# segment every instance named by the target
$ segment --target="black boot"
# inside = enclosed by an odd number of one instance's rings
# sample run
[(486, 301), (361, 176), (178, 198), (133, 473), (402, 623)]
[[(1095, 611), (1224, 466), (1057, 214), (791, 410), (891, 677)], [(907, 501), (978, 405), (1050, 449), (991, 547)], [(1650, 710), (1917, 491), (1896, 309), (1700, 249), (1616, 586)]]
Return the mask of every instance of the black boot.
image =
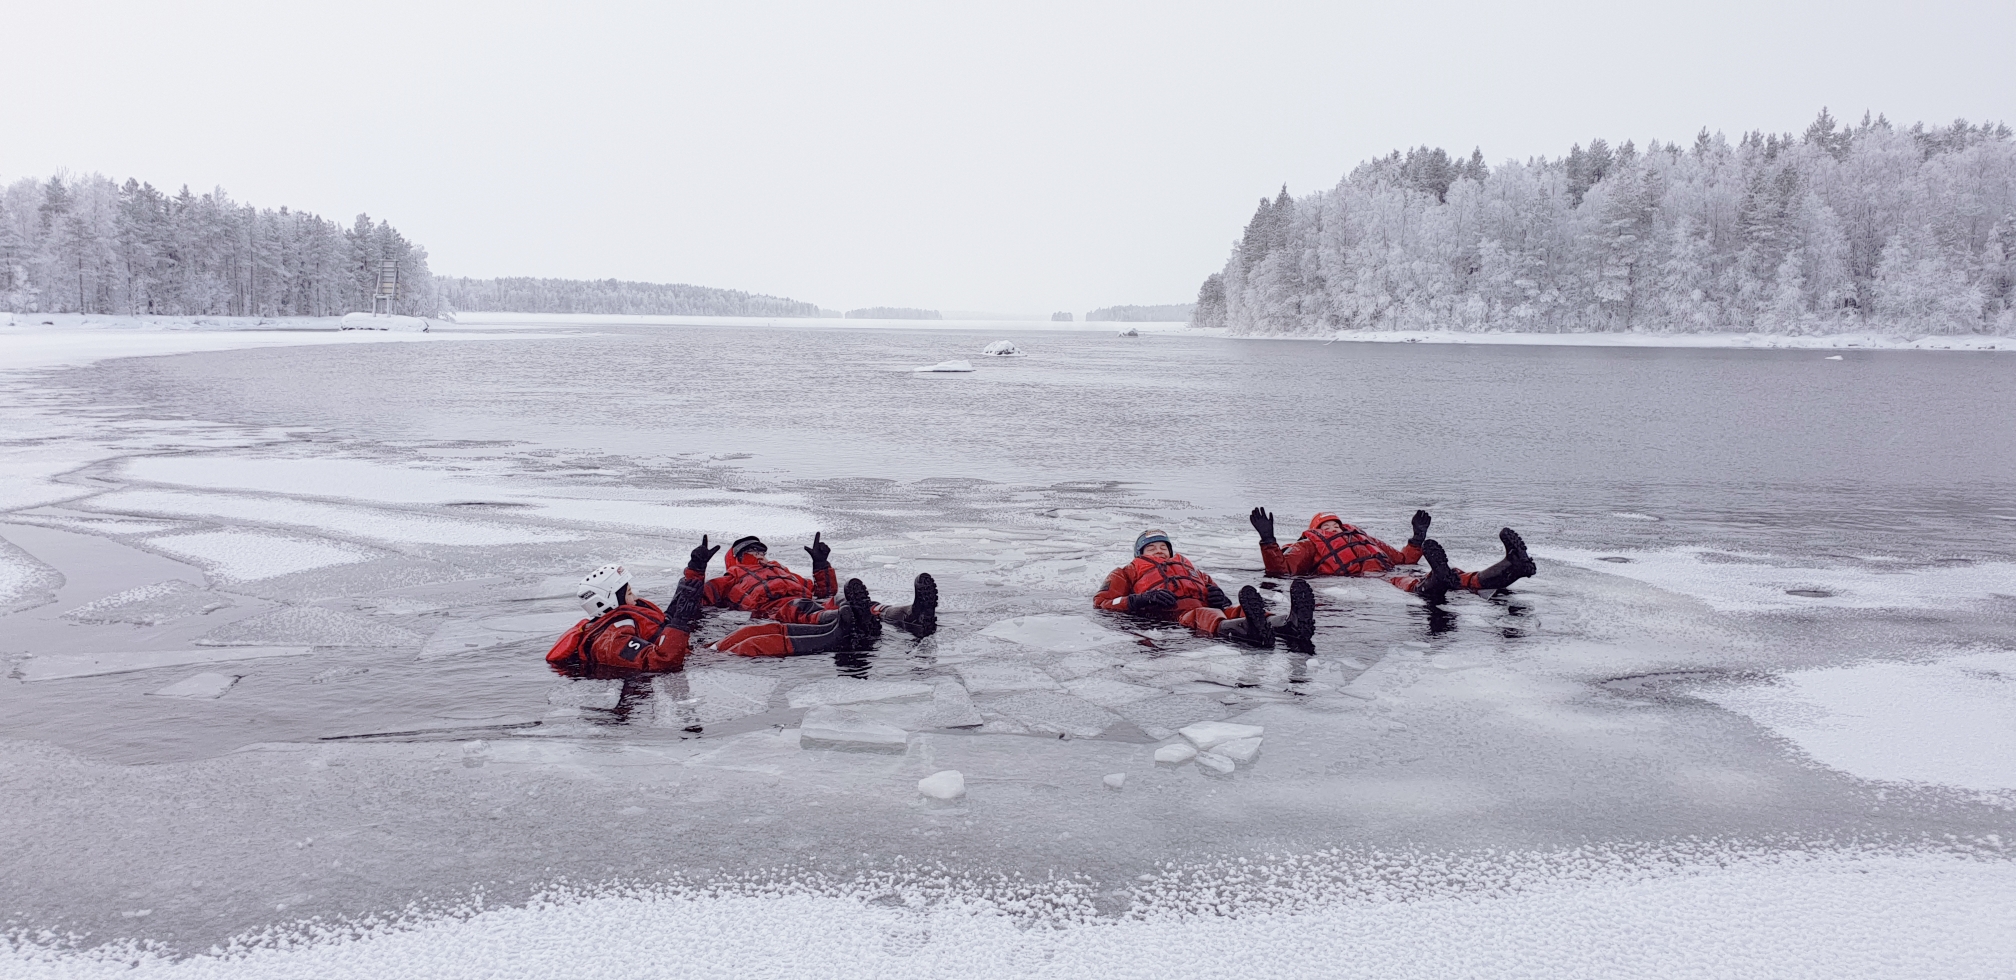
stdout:
[(1461, 580), (1450, 566), (1445, 551), (1438, 542), (1430, 539), (1422, 541), (1421, 550), (1430, 567), (1430, 573), (1420, 581), (1415, 590), (1417, 595), (1432, 603), (1438, 603), (1444, 599), (1448, 591), (1461, 586)]
[(1242, 644), (1259, 649), (1272, 649), (1274, 645), (1274, 633), (1267, 614), (1266, 607), (1257, 590), (1251, 586), (1241, 587), (1239, 596), (1242, 618), (1225, 620), (1220, 628), (1220, 632)]
[(886, 607), (880, 612), (883, 621), (900, 627), (919, 639), (935, 634), (937, 626), (935, 612), (938, 601), (938, 594), (934, 578), (928, 573), (920, 573), (915, 580), (913, 590), (913, 603), (904, 606)]
[(1412, 535), (1407, 543), (1419, 549), (1427, 539), (1427, 535), (1432, 519), (1430, 514), (1425, 510), (1417, 509), (1412, 518)]
[(1314, 615), (1314, 602), (1313, 589), (1305, 580), (1297, 579), (1290, 586), (1290, 611), (1281, 622), (1272, 624), (1275, 630), (1292, 651), (1304, 653), (1313, 652)]
[(881, 620), (877, 615), (867, 589), (859, 578), (847, 580), (843, 588), (842, 618), (853, 634), (848, 646), (855, 650), (865, 650), (871, 648), (881, 635)]
[(1483, 590), (1495, 590), (1507, 587), (1520, 579), (1534, 575), (1537, 571), (1537, 567), (1528, 554), (1522, 538), (1511, 528), (1502, 528), (1499, 537), (1505, 548), (1505, 557), (1499, 562), (1477, 574), (1478, 589)]

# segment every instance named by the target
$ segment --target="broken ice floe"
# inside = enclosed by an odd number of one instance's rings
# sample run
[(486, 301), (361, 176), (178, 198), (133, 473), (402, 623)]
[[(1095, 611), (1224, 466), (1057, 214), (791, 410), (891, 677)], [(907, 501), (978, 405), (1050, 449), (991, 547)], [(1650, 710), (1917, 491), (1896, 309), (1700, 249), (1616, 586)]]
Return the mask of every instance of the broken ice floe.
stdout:
[(233, 606), (229, 598), (180, 579), (170, 579), (104, 597), (62, 613), (63, 618), (82, 623), (156, 626), (178, 619), (204, 614)]
[(1230, 775), (1236, 768), (1236, 762), (1222, 755), (1210, 752), (1200, 752), (1196, 758), (1196, 762), (1200, 768), (1208, 773), (1219, 775)]
[(242, 676), (212, 672), (203, 672), (195, 675), (156, 691), (148, 692), (154, 696), (196, 700), (213, 699), (223, 696)]
[(900, 753), (906, 750), (909, 735), (904, 729), (877, 721), (857, 710), (843, 707), (823, 705), (809, 709), (800, 723), (799, 742), (803, 748), (830, 748), (847, 750)]
[(1251, 764), (1258, 755), (1263, 741), (1259, 736), (1225, 741), (1214, 746), (1211, 751), (1241, 765)]
[(948, 679), (941, 679), (933, 684), (933, 698), (931, 708), (920, 721), (920, 728), (965, 728), (981, 726), (984, 722), (982, 715), (973, 703), (967, 690), (957, 683)]
[(479, 620), (451, 619), (443, 623), (427, 638), (420, 648), (419, 658), (426, 659), (473, 651), (540, 638), (556, 638), (582, 618), (578, 609), (557, 612), (491, 617)]
[(620, 701), (623, 687), (621, 679), (585, 679), (562, 680), (549, 693), (547, 699), (549, 704), (559, 707), (588, 708), (603, 710), (614, 710)]
[(1046, 691), (1027, 691), (987, 702), (985, 707), (1009, 717), (1032, 730), (1081, 738), (1095, 738), (1121, 720), (1119, 716), (1090, 702), (1064, 694)]
[(947, 770), (935, 773), (918, 781), (917, 788), (922, 795), (935, 799), (948, 801), (962, 798), (966, 791), (963, 774), (955, 770)]
[(195, 642), (200, 646), (223, 646), (296, 644), (324, 646), (418, 648), (424, 637), (406, 629), (347, 612), (311, 606), (287, 608), (227, 624), (209, 632)]
[(303, 571), (370, 560), (373, 556), (358, 550), (321, 542), (253, 531), (228, 530), (145, 538), (148, 545), (171, 555), (193, 561), (220, 578), (236, 581), (255, 581)]
[(970, 373), (976, 370), (971, 362), (963, 359), (955, 359), (940, 362), (935, 365), (913, 368), (913, 372), (920, 373)]
[(691, 668), (682, 673), (690, 695), (696, 702), (696, 715), (702, 723), (713, 724), (767, 711), (778, 683), (777, 679), (724, 668)]
[(1263, 735), (1263, 727), (1214, 721), (1195, 724), (1182, 728), (1179, 733), (1201, 751), (1210, 751), (1221, 744), (1242, 739), (1257, 738)]
[(1153, 757), (1155, 762), (1162, 765), (1180, 765), (1194, 759), (1198, 754), (1196, 749), (1186, 742), (1178, 742), (1159, 747), (1155, 752)]
[(24, 682), (106, 675), (155, 669), (161, 667), (230, 662), (277, 657), (303, 656), (311, 652), (307, 646), (209, 648), (190, 650), (153, 651), (36, 655), (21, 662), (19, 669)]
[(1136, 685), (1115, 679), (1099, 677), (1089, 677), (1067, 682), (1064, 686), (1069, 693), (1103, 707), (1112, 708), (1165, 696), (1167, 692), (1159, 688)]
[(788, 703), (793, 709), (822, 705), (844, 705), (878, 701), (906, 700), (928, 697), (935, 693), (932, 686), (916, 682), (882, 681), (841, 677), (830, 678), (794, 689), (788, 694)]
[(1081, 616), (1048, 614), (1012, 618), (995, 623), (979, 631), (980, 635), (1005, 640), (1036, 649), (1061, 653), (1088, 651), (1102, 647), (1135, 643), (1136, 639), (1130, 635), (1105, 628)]
[(1223, 704), (1211, 698), (1195, 695), (1180, 694), (1122, 705), (1113, 710), (1136, 725), (1153, 738), (1167, 738), (1181, 728), (1198, 722), (1214, 720), (1225, 716), (1230, 711)]
[(1053, 677), (1041, 670), (1024, 664), (991, 662), (961, 664), (957, 669), (966, 688), (972, 693), (985, 694), (1058, 689), (1059, 685)]

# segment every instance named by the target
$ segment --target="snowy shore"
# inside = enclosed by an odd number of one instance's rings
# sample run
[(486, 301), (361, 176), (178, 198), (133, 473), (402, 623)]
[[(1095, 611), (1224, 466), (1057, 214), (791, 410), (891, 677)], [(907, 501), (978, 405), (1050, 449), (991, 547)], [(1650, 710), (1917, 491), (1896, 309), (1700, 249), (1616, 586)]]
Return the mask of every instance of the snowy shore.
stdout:
[(1989, 335), (1930, 335), (1917, 337), (1867, 332), (1797, 336), (1756, 333), (1686, 333), (1682, 334), (1618, 333), (1543, 333), (1416, 331), (1367, 332), (1341, 331), (1331, 335), (1266, 337), (1249, 339), (1312, 340), (1324, 342), (1405, 343), (1480, 345), (1727, 349), (1899, 350), (2016, 351), (2016, 337)]

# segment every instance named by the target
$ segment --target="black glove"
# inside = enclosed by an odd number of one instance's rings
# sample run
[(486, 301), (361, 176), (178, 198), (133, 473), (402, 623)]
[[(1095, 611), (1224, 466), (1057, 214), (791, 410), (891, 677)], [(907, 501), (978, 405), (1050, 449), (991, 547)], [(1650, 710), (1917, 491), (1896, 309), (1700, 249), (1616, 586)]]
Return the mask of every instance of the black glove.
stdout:
[(1174, 593), (1161, 589), (1155, 589), (1128, 597), (1127, 611), (1131, 613), (1148, 614), (1168, 613), (1176, 607), (1178, 600)]
[(1408, 543), (1413, 546), (1418, 548), (1425, 542), (1431, 521), (1431, 515), (1425, 510), (1417, 510), (1412, 517), (1412, 524), (1413, 534)]
[(1276, 544), (1273, 515), (1261, 508), (1256, 506), (1249, 515), (1249, 521), (1258, 533), (1261, 545)]
[(698, 623), (703, 595), (704, 585), (700, 579), (682, 578), (667, 608), (665, 622), (667, 626), (690, 634)]
[(1222, 589), (1214, 582), (1207, 586), (1206, 602), (1210, 606), (1217, 609), (1225, 609), (1231, 607), (1233, 603)]
[(687, 568), (695, 572), (704, 574), (713, 556), (720, 550), (720, 546), (709, 547), (707, 535), (703, 535), (702, 542), (690, 552)]
[(832, 548), (820, 540), (821, 534), (816, 531), (813, 544), (805, 549), (812, 558), (812, 569), (815, 573), (830, 567), (828, 559)]

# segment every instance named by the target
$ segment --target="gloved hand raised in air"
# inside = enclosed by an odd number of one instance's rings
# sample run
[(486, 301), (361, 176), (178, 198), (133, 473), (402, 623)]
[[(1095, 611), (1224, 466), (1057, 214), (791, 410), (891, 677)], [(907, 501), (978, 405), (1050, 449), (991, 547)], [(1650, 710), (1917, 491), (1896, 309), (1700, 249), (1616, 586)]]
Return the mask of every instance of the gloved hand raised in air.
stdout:
[(820, 532), (815, 532), (814, 541), (812, 545), (805, 548), (812, 560), (812, 571), (817, 572), (830, 567), (828, 559), (831, 551), (830, 546), (822, 542)]
[(690, 552), (689, 557), (688, 569), (698, 573), (704, 574), (714, 554), (720, 550), (720, 546), (709, 546), (707, 536), (703, 535), (702, 542)]
[(1249, 515), (1249, 522), (1259, 534), (1260, 544), (1276, 544), (1274, 521), (1273, 515), (1262, 508), (1256, 506)]
[(1127, 597), (1127, 611), (1131, 613), (1144, 614), (1155, 614), (1166, 613), (1174, 610), (1178, 602), (1177, 595), (1159, 588)]
[(1431, 515), (1425, 510), (1417, 509), (1412, 518), (1412, 529), (1413, 533), (1408, 543), (1418, 549), (1425, 542), (1431, 521)]

